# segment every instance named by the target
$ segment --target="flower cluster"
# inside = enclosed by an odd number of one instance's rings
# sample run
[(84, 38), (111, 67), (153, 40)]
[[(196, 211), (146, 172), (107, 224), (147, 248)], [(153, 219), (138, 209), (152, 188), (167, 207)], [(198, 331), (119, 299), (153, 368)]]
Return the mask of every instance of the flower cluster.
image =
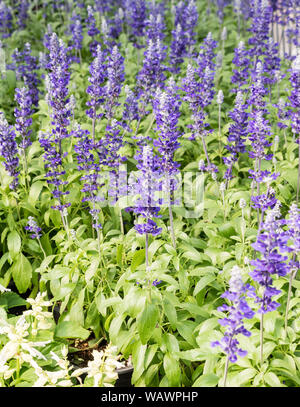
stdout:
[(237, 266), (233, 266), (231, 273), (231, 277), (229, 283), (229, 290), (222, 294), (222, 298), (225, 298), (233, 304), (231, 305), (224, 304), (218, 308), (218, 311), (224, 312), (228, 312), (228, 316), (219, 320), (219, 323), (226, 328), (224, 336), (220, 341), (216, 341), (211, 344), (214, 347), (219, 345), (227, 355), (230, 362), (235, 362), (238, 356), (242, 357), (247, 355), (248, 352), (238, 347), (239, 343), (236, 337), (239, 334), (249, 337), (252, 333), (246, 329), (244, 325), (244, 319), (253, 319), (254, 313), (247, 303), (246, 296), (247, 294), (251, 296), (253, 292), (252, 287), (248, 284), (244, 284), (241, 275), (241, 269)]
[(29, 216), (28, 219), (28, 224), (29, 225), (25, 226), (25, 229), (31, 232), (32, 232), (31, 238), (34, 239), (38, 239), (41, 237), (41, 233), (40, 233), (42, 230), (38, 225), (35, 219), (31, 216)]
[(257, 302), (260, 306), (258, 312), (265, 313), (275, 310), (280, 304), (273, 300), (273, 296), (280, 294), (280, 290), (275, 289), (272, 285), (274, 275), (280, 276), (284, 276), (288, 273), (287, 256), (281, 254), (287, 252), (287, 243), (288, 237), (286, 233), (282, 230), (283, 220), (279, 219), (281, 216), (278, 203), (273, 209), (268, 211), (265, 220), (262, 225), (261, 230), (256, 242), (252, 246), (255, 250), (259, 252), (261, 256), (250, 264), (254, 266), (254, 270), (250, 274), (254, 281), (257, 281), (262, 290), (262, 294), (255, 296)]
[(19, 183), (18, 177), (19, 173), (18, 169), (19, 163), (18, 152), (16, 140), (16, 136), (13, 127), (8, 124), (3, 113), (1, 111), (0, 116), (0, 154), (4, 159), (3, 164), (6, 170), (13, 179), (13, 180), (10, 184), (10, 189), (15, 190)]
[(84, 373), (87, 374), (84, 385), (88, 385), (90, 380), (93, 387), (113, 387), (115, 382), (118, 378), (118, 374), (115, 370), (124, 367), (124, 363), (118, 361), (120, 357), (117, 352), (117, 347), (109, 345), (104, 350), (98, 351), (93, 349), (93, 360), (89, 361), (87, 367), (77, 369), (72, 373), (72, 377), (78, 377)]

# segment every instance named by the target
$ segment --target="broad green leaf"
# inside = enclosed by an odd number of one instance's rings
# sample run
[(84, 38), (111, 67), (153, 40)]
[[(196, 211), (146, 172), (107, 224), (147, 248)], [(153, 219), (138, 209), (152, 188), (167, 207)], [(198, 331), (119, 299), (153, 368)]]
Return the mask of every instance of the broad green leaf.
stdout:
[(137, 319), (137, 327), (139, 335), (141, 339), (142, 344), (146, 344), (152, 335), (154, 329), (155, 329), (157, 322), (159, 318), (159, 312), (157, 306), (153, 304), (150, 304), (146, 303), (145, 306), (144, 310), (140, 313)]
[(163, 302), (164, 312), (166, 315), (171, 325), (172, 329), (174, 329), (176, 328), (177, 318), (176, 308), (165, 298)]
[(197, 379), (192, 386), (193, 387), (215, 387), (218, 383), (219, 381), (219, 377), (216, 375), (212, 373), (208, 373), (210, 374), (204, 374)]
[(12, 258), (16, 257), (16, 255), (20, 253), (21, 245), (21, 239), (17, 231), (15, 230), (11, 232), (10, 232), (7, 237), (7, 241), (8, 249)]
[(0, 295), (0, 307), (3, 306), (8, 309), (10, 308), (27, 305), (27, 301), (19, 296), (17, 293), (13, 292), (5, 292)]
[(165, 353), (163, 363), (165, 372), (168, 379), (169, 385), (171, 387), (178, 387), (180, 383), (181, 373), (179, 362), (179, 361), (175, 359), (173, 355), (169, 353)]
[(200, 279), (196, 285), (195, 289), (194, 290), (193, 295), (196, 296), (201, 290), (207, 286), (213, 281), (217, 278), (216, 277), (215, 275), (208, 274)]
[(138, 341), (134, 344), (132, 352), (132, 361), (134, 368), (134, 370), (132, 378), (133, 383), (137, 381), (137, 379), (141, 376), (144, 371), (145, 367), (145, 357), (147, 349), (147, 345), (146, 344), (142, 344), (140, 343), (142, 342)]
[(87, 330), (77, 323), (73, 321), (64, 321), (57, 324), (55, 331), (55, 336), (59, 338), (72, 338), (86, 340), (90, 335), (90, 331)]
[(131, 271), (134, 272), (137, 268), (140, 265), (144, 262), (145, 258), (145, 249), (141, 249), (141, 250), (136, 251), (133, 256), (131, 264)]
[(29, 203), (33, 205), (33, 207), (36, 203), (43, 188), (44, 184), (44, 182), (40, 181), (34, 182), (31, 186), (29, 194)]
[(264, 377), (265, 382), (268, 384), (272, 387), (282, 387), (284, 386), (280, 381), (276, 374), (272, 372), (269, 372), (265, 374)]
[(202, 349), (198, 348), (197, 350), (196, 348), (190, 350), (178, 352), (177, 355), (180, 359), (191, 361), (201, 361), (206, 360), (207, 356), (207, 353), (202, 351)]
[(12, 275), (17, 288), (20, 294), (25, 293), (30, 286), (31, 282), (32, 274), (32, 268), (31, 264), (25, 256), (21, 253), (20, 253), (16, 261), (11, 268)]

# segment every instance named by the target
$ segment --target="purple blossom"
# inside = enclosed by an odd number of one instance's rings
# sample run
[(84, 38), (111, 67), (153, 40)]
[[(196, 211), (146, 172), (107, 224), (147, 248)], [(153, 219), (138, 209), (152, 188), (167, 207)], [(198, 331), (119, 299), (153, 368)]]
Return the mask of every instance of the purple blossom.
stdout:
[(114, 115), (115, 108), (119, 105), (118, 101), (121, 91), (122, 85), (124, 81), (124, 59), (119, 52), (117, 46), (114, 46), (111, 53), (108, 58), (107, 67), (107, 83), (105, 87), (105, 110), (107, 119), (111, 120)]
[(244, 325), (244, 319), (253, 319), (254, 313), (247, 303), (246, 295), (252, 294), (253, 288), (248, 284), (244, 284), (241, 277), (241, 272), (238, 266), (234, 266), (231, 272), (231, 277), (229, 283), (229, 290), (222, 294), (222, 298), (225, 298), (233, 304), (231, 305), (223, 305), (218, 308), (218, 311), (224, 312), (228, 312), (228, 316), (219, 320), (220, 325), (227, 327), (223, 338), (219, 341), (212, 342), (210, 346), (220, 346), (222, 349), (228, 356), (229, 361), (233, 363), (237, 361), (237, 356), (243, 357), (247, 355), (247, 351), (243, 350), (238, 347), (239, 343), (236, 337), (239, 334), (249, 337), (252, 333), (246, 329)]
[(190, 0), (186, 1), (180, 1), (175, 7), (175, 28), (179, 25), (181, 26), (182, 30), (186, 44), (188, 55), (191, 55), (192, 47), (195, 43), (195, 38), (196, 34), (195, 29), (197, 25), (198, 21), (198, 12), (196, 4), (194, 0)]
[(160, 210), (159, 201), (155, 196), (155, 193), (160, 190), (160, 184), (158, 181), (160, 171), (159, 168), (159, 161), (156, 156), (154, 156), (151, 147), (145, 146), (135, 154), (135, 158), (138, 162), (137, 167), (139, 170), (135, 182), (132, 186), (131, 194), (136, 197), (134, 201), (134, 207), (130, 209), (141, 217), (145, 219), (145, 222), (136, 224), (135, 227), (136, 231), (141, 234), (151, 234), (154, 236), (160, 234), (162, 229), (157, 227), (156, 221), (152, 218), (157, 218)]
[(141, 70), (137, 76), (137, 84), (139, 91), (139, 96), (142, 100), (142, 114), (145, 114), (145, 109), (147, 105), (158, 88), (162, 88), (164, 82), (166, 78), (163, 72), (164, 72), (165, 68), (162, 63), (165, 58), (165, 53), (164, 49), (159, 38), (155, 43), (151, 40), (148, 41), (147, 49), (144, 54), (143, 66)]
[(11, 8), (6, 5), (4, 1), (1, 1), (0, 6), (0, 32), (2, 35), (2, 39), (7, 38), (11, 35), (12, 27), (12, 20), (13, 20)]
[(174, 161), (174, 156), (175, 152), (180, 146), (178, 139), (181, 135), (178, 129), (178, 120), (180, 116), (180, 97), (177, 93), (178, 89), (173, 78), (172, 77), (169, 81), (165, 92), (158, 92), (157, 97), (154, 101), (154, 111), (156, 119), (156, 129), (159, 135), (158, 139), (154, 140), (154, 146), (156, 146), (161, 156), (161, 163), (162, 169), (165, 174), (172, 175), (176, 174), (178, 171), (179, 164)]
[(146, 28), (147, 38), (152, 40), (153, 42), (157, 41), (158, 37), (161, 41), (163, 40), (165, 36), (164, 32), (166, 28), (164, 21), (161, 15), (159, 14), (156, 16), (152, 14), (150, 14), (149, 18), (146, 22)]
[(184, 57), (188, 56), (187, 55), (187, 42), (185, 37), (184, 32), (180, 24), (176, 25), (176, 29), (172, 31), (172, 42), (170, 48), (170, 52), (169, 59), (171, 67), (170, 70), (173, 73), (179, 73), (180, 71), (180, 66), (184, 61)]
[(32, 123), (32, 119), (31, 116), (33, 112), (32, 107), (32, 103), (31, 92), (26, 86), (20, 89), (16, 87), (15, 94), (15, 98), (19, 106), (15, 108), (14, 114), (16, 118), (16, 130), (21, 136), (21, 143), (18, 145), (24, 150), (29, 147), (32, 143), (30, 139), (31, 132), (33, 131), (29, 129)]
[(300, 251), (300, 211), (296, 203), (292, 203), (290, 207), (288, 212), (289, 216), (286, 222), (288, 228), (287, 232), (289, 239), (289, 249), (293, 251), (297, 255)]
[(255, 300), (260, 306), (258, 312), (265, 313), (275, 310), (280, 304), (273, 300), (273, 296), (280, 294), (281, 291), (276, 289), (273, 286), (273, 275), (284, 276), (288, 273), (288, 265), (286, 264), (287, 256), (280, 254), (287, 251), (287, 245), (288, 235), (281, 229), (284, 221), (279, 219), (281, 215), (277, 204), (272, 210), (268, 211), (265, 220), (262, 225), (261, 230), (257, 238), (257, 241), (251, 246), (260, 253), (260, 257), (250, 263), (255, 267), (253, 271), (249, 273), (253, 280), (259, 283), (263, 293), (259, 296), (255, 294)]
[(87, 32), (91, 39), (90, 47), (90, 51), (95, 58), (95, 56), (98, 44), (98, 42), (95, 38), (100, 32), (98, 28), (96, 26), (96, 20), (94, 16), (96, 12), (95, 11), (89, 4), (87, 7), (87, 17), (86, 21), (87, 25)]
[(140, 48), (139, 38), (144, 36), (145, 32), (146, 25), (147, 11), (146, 4), (145, 0), (125, 0), (124, 9), (126, 14), (126, 19), (127, 23), (131, 30), (131, 33), (133, 37), (134, 45)]
[(41, 133), (39, 141), (45, 152), (44, 156), (45, 166), (47, 170), (46, 177), (48, 183), (54, 185), (52, 193), (54, 197), (59, 201), (59, 204), (51, 207), (54, 209), (58, 209), (61, 213), (64, 221), (63, 212), (71, 203), (63, 204), (62, 197), (70, 193), (63, 190), (64, 185), (67, 185), (67, 181), (63, 181), (63, 178), (66, 173), (64, 169), (63, 160), (67, 153), (63, 153), (62, 148), (62, 141), (70, 136), (67, 128), (70, 123), (70, 119), (71, 112), (69, 108), (68, 86), (70, 75), (68, 70), (69, 66), (69, 62), (67, 54), (67, 50), (63, 42), (58, 39), (57, 35), (53, 32), (50, 42), (50, 50), (48, 67), (49, 71), (49, 76), (47, 79), (48, 103), (51, 108), (51, 120), (52, 128), (50, 133)]
[(250, 54), (257, 58), (263, 55), (269, 38), (269, 34), (270, 26), (272, 18), (272, 9), (269, 4), (269, 0), (252, 0), (251, 8), (252, 16), (252, 22), (251, 26), (250, 31), (252, 35), (249, 40), (249, 44), (251, 47)]
[(123, 115), (122, 117), (123, 121), (128, 122), (124, 125), (129, 132), (130, 130), (130, 123), (134, 120), (139, 120), (139, 110), (138, 103), (137, 99), (135, 95), (126, 84), (125, 89), (126, 99), (124, 105)]
[(18, 80), (23, 80), (25, 86), (27, 86), (31, 94), (32, 102), (34, 106), (38, 106), (39, 97), (39, 93), (38, 86), (40, 83), (37, 73), (38, 67), (38, 61), (36, 57), (32, 56), (31, 51), (31, 47), (30, 43), (26, 43), (22, 52), (16, 49), (12, 55), (12, 59), (15, 66), (16, 72), (16, 76)]
[(31, 237), (33, 239), (38, 239), (43, 235), (40, 233), (42, 230), (38, 225), (35, 219), (31, 216), (29, 216), (28, 219), (28, 224), (29, 225), (25, 226), (25, 230), (32, 232)]
[(227, 168), (224, 178), (228, 180), (232, 178), (232, 168), (235, 162), (238, 160), (239, 154), (244, 153), (246, 149), (245, 143), (248, 132), (247, 128), (248, 122), (247, 104), (245, 104), (242, 92), (238, 92), (235, 104), (235, 108), (229, 113), (229, 117), (233, 120), (234, 123), (230, 125), (229, 129), (228, 138), (228, 143), (225, 147), (230, 153), (230, 157), (224, 157), (223, 160)]
[(26, 28), (26, 24), (28, 17), (29, 2), (26, 0), (20, 0), (18, 6), (18, 27), (22, 29)]
[(293, 110), (292, 113), (292, 123), (291, 121), (293, 133), (299, 136), (300, 138), (300, 55), (298, 55), (292, 65), (292, 71), (291, 78), (292, 90), (290, 98), (291, 106)]
[(242, 86), (247, 84), (249, 79), (249, 73), (250, 59), (248, 56), (248, 52), (246, 49), (243, 41), (241, 41), (238, 46), (235, 50), (235, 56), (232, 61), (234, 65), (235, 65), (237, 69), (232, 69), (233, 75), (231, 78), (232, 83), (236, 84), (237, 88), (236, 89), (232, 89), (232, 91), (236, 91), (237, 90), (246, 92), (248, 90), (246, 89), (241, 89)]
[(10, 189), (15, 190), (19, 183), (18, 177), (19, 173), (18, 168), (19, 164), (17, 144), (15, 138), (16, 138), (15, 133), (13, 127), (8, 124), (3, 113), (1, 111), (0, 116), (0, 154), (4, 159), (3, 164), (6, 170), (13, 179), (13, 180), (10, 184)]
[(97, 114), (97, 110), (102, 102), (104, 101), (105, 91), (104, 86), (104, 82), (107, 76), (107, 68), (105, 64), (105, 59), (100, 45), (98, 43), (96, 56), (91, 65), (89, 70), (90, 74), (89, 80), (90, 84), (87, 89), (90, 99), (86, 104), (91, 107), (85, 112), (90, 118), (95, 119), (101, 117), (102, 115)]

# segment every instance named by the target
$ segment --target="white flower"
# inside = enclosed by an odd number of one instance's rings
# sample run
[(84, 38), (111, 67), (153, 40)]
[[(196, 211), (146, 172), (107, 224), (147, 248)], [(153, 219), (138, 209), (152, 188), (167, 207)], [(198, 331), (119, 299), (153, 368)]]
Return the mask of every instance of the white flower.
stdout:
[(0, 293), (2, 293), (6, 292), (11, 291), (10, 289), (6, 288), (0, 284)]

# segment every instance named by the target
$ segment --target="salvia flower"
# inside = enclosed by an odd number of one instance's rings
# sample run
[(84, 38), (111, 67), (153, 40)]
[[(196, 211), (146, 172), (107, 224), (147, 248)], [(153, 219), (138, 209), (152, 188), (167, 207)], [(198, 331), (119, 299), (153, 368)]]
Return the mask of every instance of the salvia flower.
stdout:
[(184, 57), (188, 56), (187, 55), (187, 42), (185, 37), (184, 32), (180, 24), (177, 24), (176, 29), (172, 31), (172, 42), (170, 48), (169, 62), (171, 66), (170, 71), (175, 74), (180, 72), (180, 66), (184, 61)]
[(292, 116), (292, 121), (291, 123), (294, 134), (298, 134), (299, 137), (300, 135), (300, 80), (300, 54), (299, 54), (292, 64), (292, 73), (291, 78), (292, 90), (290, 98), (291, 105), (293, 109)]
[(161, 189), (158, 181), (159, 177), (159, 162), (156, 156), (154, 156), (151, 147), (145, 146), (137, 152), (135, 157), (138, 161), (137, 168), (139, 169), (133, 189), (132, 193), (135, 198), (134, 205), (132, 209), (134, 213), (138, 214), (140, 217), (146, 220), (142, 223), (137, 223), (135, 226), (135, 230), (140, 234), (151, 234), (154, 236), (160, 234), (162, 229), (158, 227), (154, 219), (157, 218), (160, 210), (159, 201), (154, 195)]
[(12, 12), (11, 8), (6, 5), (4, 1), (0, 1), (0, 32), (2, 36), (2, 38), (6, 38), (10, 36), (12, 31), (12, 21), (13, 19)]
[(13, 177), (13, 181), (10, 184), (10, 189), (15, 190), (17, 187), (19, 182), (18, 177), (19, 173), (18, 168), (19, 164), (17, 143), (16, 142), (16, 136), (13, 127), (8, 124), (3, 113), (1, 111), (0, 116), (0, 154), (4, 159), (3, 164), (5, 168), (9, 175)]
[(124, 59), (119, 52), (118, 47), (114, 46), (111, 53), (108, 58), (107, 67), (107, 83), (105, 87), (105, 106), (106, 116), (108, 120), (111, 120), (114, 115), (114, 111), (118, 105), (118, 99), (120, 95), (123, 82), (124, 82)]
[(27, 86), (30, 91), (33, 105), (36, 106), (38, 105), (39, 97), (39, 93), (38, 86), (40, 83), (37, 72), (38, 68), (38, 61), (36, 57), (32, 55), (31, 51), (31, 47), (30, 43), (26, 43), (22, 52), (16, 49), (12, 55), (12, 59), (15, 66), (16, 72), (16, 76), (18, 80), (23, 80), (25, 86)]
[(42, 230), (38, 225), (34, 217), (30, 216), (28, 218), (28, 224), (29, 225), (25, 226), (25, 230), (32, 232), (31, 237), (33, 239), (38, 239), (43, 235), (40, 233)]
[(126, 16), (127, 24), (129, 25), (135, 46), (140, 47), (139, 38), (144, 36), (145, 32), (146, 24), (147, 13), (147, 9), (145, 0), (126, 0), (125, 3)]
[(230, 125), (228, 135), (228, 143), (225, 147), (230, 153), (230, 157), (224, 157), (223, 160), (227, 168), (224, 178), (228, 180), (232, 178), (232, 170), (234, 163), (238, 160), (239, 154), (243, 153), (247, 150), (245, 144), (248, 131), (247, 129), (248, 121), (247, 105), (244, 101), (243, 94), (240, 90), (237, 95), (235, 104), (235, 108), (229, 113), (229, 117), (233, 120), (233, 124)]
[(98, 41), (95, 38), (100, 32), (98, 28), (96, 26), (96, 20), (94, 15), (96, 14), (95, 10), (89, 4), (87, 7), (87, 21), (86, 19), (87, 27), (87, 32), (90, 37), (91, 37), (90, 50), (90, 51), (94, 57), (98, 45)]
[(32, 99), (30, 90), (26, 87), (22, 88), (16, 88), (15, 93), (15, 98), (19, 106), (15, 108), (14, 114), (16, 118), (16, 123), (15, 127), (17, 132), (21, 135), (21, 142), (18, 146), (24, 150), (32, 144), (30, 137), (31, 133), (30, 127), (32, 123), (32, 119), (31, 116), (33, 112), (32, 107)]
[(159, 38), (156, 42), (149, 40), (144, 56), (143, 66), (141, 70), (137, 76), (137, 84), (139, 91), (139, 96), (143, 102), (142, 113), (145, 113), (145, 106), (147, 105), (157, 89), (162, 87), (166, 78), (164, 74), (165, 67), (161, 64), (165, 58), (165, 53), (164, 49)]
[(240, 88), (247, 84), (250, 76), (249, 71), (250, 63), (250, 59), (248, 56), (248, 52), (245, 47), (244, 41), (241, 41), (238, 46), (235, 50), (235, 55), (232, 61), (236, 68), (232, 69), (233, 74), (231, 78), (232, 83), (236, 84), (237, 88), (232, 90), (233, 91), (237, 90), (246, 92), (248, 90), (245, 88)]
[(254, 313), (248, 304), (246, 298), (247, 294), (251, 293), (253, 289), (249, 284), (244, 284), (241, 275), (241, 269), (237, 266), (233, 266), (231, 273), (231, 277), (229, 283), (229, 289), (223, 293), (221, 297), (226, 299), (231, 302), (231, 305), (224, 304), (218, 308), (218, 311), (224, 312), (228, 312), (228, 316), (219, 320), (220, 325), (227, 327), (223, 338), (219, 341), (212, 342), (212, 347), (219, 346), (228, 356), (229, 361), (233, 363), (236, 362), (238, 356), (243, 357), (247, 355), (247, 351), (239, 348), (239, 343), (237, 337), (240, 334), (249, 337), (252, 333), (244, 327), (244, 319), (253, 319)]
[(139, 111), (138, 102), (136, 97), (132, 90), (130, 89), (128, 85), (126, 85), (124, 89), (126, 95), (126, 99), (124, 104), (123, 117), (122, 116), (123, 121), (127, 122), (125, 126), (127, 130), (130, 130), (130, 123), (134, 120), (139, 120)]
[(289, 248), (296, 254), (300, 252), (300, 209), (298, 208), (296, 203), (292, 203), (289, 209), (289, 216), (286, 222), (288, 228), (289, 244)]
[(156, 120), (156, 128), (159, 134), (158, 140), (154, 140), (154, 144), (158, 149), (161, 156), (161, 164), (164, 172), (172, 175), (178, 172), (178, 164), (174, 160), (174, 156), (175, 152), (180, 146), (178, 139), (181, 135), (178, 129), (178, 120), (180, 116), (180, 104), (181, 106), (180, 98), (177, 92), (177, 88), (174, 80), (172, 77), (169, 81), (165, 92), (158, 92), (157, 97), (154, 102), (154, 109)]
[(265, 49), (269, 38), (269, 34), (270, 26), (272, 18), (272, 8), (271, 8), (268, 0), (252, 0), (251, 4), (252, 18), (252, 22), (250, 32), (252, 32), (252, 36), (249, 40), (249, 44), (251, 48), (250, 52), (252, 56), (259, 57), (264, 54)]
[(166, 27), (163, 19), (161, 15), (159, 13), (156, 17), (152, 14), (150, 14), (149, 18), (146, 22), (146, 29), (147, 37), (153, 41), (154, 42), (158, 39), (163, 40), (165, 36), (164, 31)]
[(275, 310), (280, 304), (273, 299), (273, 296), (280, 294), (280, 290), (275, 289), (273, 286), (273, 278), (275, 275), (280, 276), (284, 276), (288, 273), (287, 256), (282, 255), (287, 251), (287, 243), (288, 237), (282, 228), (284, 221), (278, 218), (281, 216), (279, 208), (278, 202), (273, 209), (268, 211), (256, 241), (252, 246), (256, 251), (260, 253), (260, 257), (255, 260), (251, 261), (251, 265), (254, 266), (254, 270), (248, 274), (257, 282), (261, 288), (261, 295), (255, 295), (255, 301), (260, 305), (258, 312), (261, 313), (266, 313)]
[(90, 118), (95, 119), (101, 117), (101, 115), (97, 114), (97, 110), (102, 102), (104, 101), (105, 90), (104, 89), (104, 83), (107, 74), (107, 70), (103, 53), (100, 45), (98, 44), (95, 58), (92, 63), (89, 70), (90, 74), (89, 79), (90, 84), (87, 89), (90, 99), (86, 104), (91, 107), (85, 112)]

